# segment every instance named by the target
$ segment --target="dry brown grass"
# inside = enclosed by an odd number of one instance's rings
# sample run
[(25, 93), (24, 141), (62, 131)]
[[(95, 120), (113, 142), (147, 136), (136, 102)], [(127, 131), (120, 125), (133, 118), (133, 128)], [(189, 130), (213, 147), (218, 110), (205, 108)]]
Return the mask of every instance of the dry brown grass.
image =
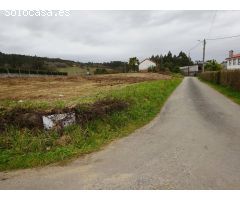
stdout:
[(98, 75), (85, 78), (85, 77), (76, 76), (74, 77), (56, 77), (20, 78), (0, 78), (0, 100), (45, 100), (49, 101), (56, 100), (66, 100), (76, 98), (82, 96), (87, 96), (100, 91), (108, 90), (125, 86), (125, 85), (140, 82), (152, 80), (164, 79), (168, 79), (171, 77), (165, 75), (150, 73), (131, 73), (127, 74), (100, 75)]

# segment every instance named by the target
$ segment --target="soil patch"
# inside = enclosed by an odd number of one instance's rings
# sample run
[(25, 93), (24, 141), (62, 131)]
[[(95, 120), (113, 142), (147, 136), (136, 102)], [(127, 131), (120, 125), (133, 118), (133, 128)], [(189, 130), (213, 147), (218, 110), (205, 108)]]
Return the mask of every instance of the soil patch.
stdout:
[(120, 111), (127, 108), (130, 104), (128, 102), (118, 99), (104, 98), (106, 99), (99, 100), (92, 104), (79, 104), (74, 107), (70, 108), (58, 109), (54, 109), (50, 111), (46, 111), (27, 109), (17, 108), (3, 112), (2, 116), (0, 116), (0, 130), (2, 131), (6, 129), (10, 125), (15, 126), (20, 128), (37, 129), (43, 129), (43, 121), (42, 117), (45, 115), (59, 114), (68, 113), (75, 113), (76, 117), (76, 123), (82, 125), (90, 121), (98, 118), (102, 118), (114, 112)]

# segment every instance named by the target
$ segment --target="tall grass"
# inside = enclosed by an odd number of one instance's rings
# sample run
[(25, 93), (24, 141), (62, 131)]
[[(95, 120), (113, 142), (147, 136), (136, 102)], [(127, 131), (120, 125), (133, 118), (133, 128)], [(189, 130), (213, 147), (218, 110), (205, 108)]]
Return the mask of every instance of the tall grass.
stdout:
[(15, 127), (9, 127), (4, 133), (0, 134), (0, 170), (5, 170), (38, 166), (40, 166), (59, 161), (67, 160), (73, 157), (77, 156), (98, 150), (104, 145), (117, 138), (125, 136), (147, 123), (158, 113), (168, 97), (182, 80), (178, 78), (174, 78), (170, 80), (162, 80), (140, 83), (128, 86), (121, 89), (111, 91), (106, 95), (110, 97), (118, 98), (132, 103), (127, 110), (116, 112), (101, 119), (97, 119), (89, 122), (83, 126), (73, 125), (65, 128), (60, 136), (57, 132), (51, 131), (42, 131), (23, 129), (19, 129)]
[(228, 86), (221, 85), (208, 81), (205, 80), (200, 78), (200, 80), (204, 81), (206, 83), (210, 86), (218, 91), (238, 104), (240, 104), (240, 92)]

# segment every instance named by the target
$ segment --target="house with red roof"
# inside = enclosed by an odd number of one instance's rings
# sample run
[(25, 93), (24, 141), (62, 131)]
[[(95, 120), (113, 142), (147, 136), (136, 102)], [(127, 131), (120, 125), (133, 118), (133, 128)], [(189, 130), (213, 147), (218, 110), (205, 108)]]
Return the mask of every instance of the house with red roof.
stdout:
[(229, 69), (240, 69), (240, 53), (236, 54), (235, 55), (233, 50), (232, 50), (230, 51), (229, 52), (229, 56), (230, 57), (226, 58), (227, 64), (226, 68)]

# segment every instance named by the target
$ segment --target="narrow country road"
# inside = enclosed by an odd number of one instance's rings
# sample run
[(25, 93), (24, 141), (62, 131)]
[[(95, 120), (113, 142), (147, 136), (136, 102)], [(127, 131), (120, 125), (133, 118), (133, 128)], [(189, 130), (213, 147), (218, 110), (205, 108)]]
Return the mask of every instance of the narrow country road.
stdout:
[(125, 138), (120, 139), (107, 146), (101, 151), (87, 155), (63, 166), (51, 166), (35, 169), (21, 170), (4, 173), (0, 173), (0, 188), (3, 189), (240, 189), (240, 106), (234, 103), (205, 84), (194, 78), (187, 77), (183, 81), (167, 101), (160, 114), (151, 123)]

